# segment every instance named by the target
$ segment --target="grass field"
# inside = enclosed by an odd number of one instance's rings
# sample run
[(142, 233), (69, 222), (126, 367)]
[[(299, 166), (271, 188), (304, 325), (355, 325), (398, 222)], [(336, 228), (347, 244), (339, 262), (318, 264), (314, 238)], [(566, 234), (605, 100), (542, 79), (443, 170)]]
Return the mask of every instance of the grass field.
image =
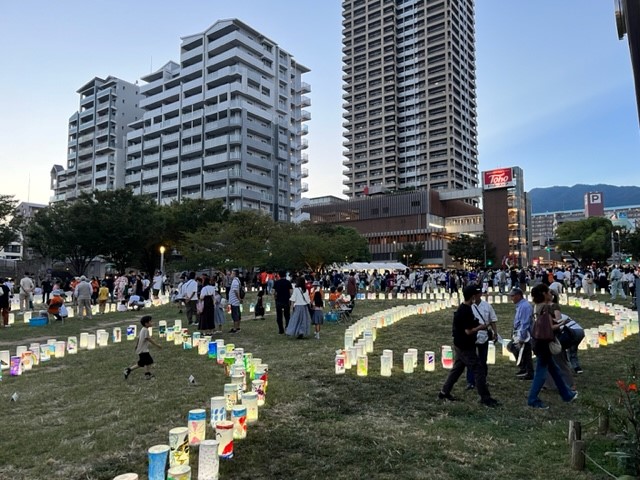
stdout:
[[(433, 314), (410, 317), (379, 331), (374, 353), (369, 356), (369, 377), (356, 377), (354, 368), (341, 376), (334, 375), (334, 351), (343, 344), (344, 325), (324, 325), (320, 339), (295, 340), (278, 334), (273, 313), (263, 321), (256, 321), (246, 312), (241, 334), (223, 334), (225, 341), (232, 342), (268, 362), (270, 370), (267, 404), (260, 412), (260, 422), (249, 426), (248, 439), (235, 442), (235, 458), (221, 463), (221, 479), (496, 479), (605, 479), (605, 474), (588, 462), (586, 472), (571, 471), (566, 437), (569, 419), (581, 421), (588, 454), (616, 476), (624, 471), (605, 451), (615, 450), (622, 424), (613, 415), (610, 435), (597, 435), (597, 416), (610, 404), (620, 414), (615, 380), (625, 378), (627, 364), (638, 356), (638, 337), (608, 347), (579, 352), (585, 373), (575, 378), (581, 396), (576, 403), (564, 404), (555, 392), (543, 392), (541, 398), (552, 406), (547, 412), (530, 409), (525, 405), (529, 382), (515, 379), (515, 365), (499, 354), (489, 373), (492, 394), (503, 406), (490, 410), (478, 404), (476, 392), (465, 392), (462, 378), (452, 392), (464, 401), (448, 404), (435, 399), (448, 372), (438, 367), (435, 372), (402, 373), (401, 356), (407, 348), (439, 351), (442, 344), (451, 344), (451, 309)], [(167, 441), (169, 429), (186, 425), (187, 411), (193, 408), (208, 408), (210, 396), (221, 395), (226, 378), (214, 361), (163, 341), (163, 350), (153, 350), (156, 379), (145, 380), (140, 369), (124, 382), (121, 370), (136, 359), (131, 341), (50, 361), (18, 377), (8, 377), (7, 370), (0, 386), (0, 479), (110, 479), (129, 470), (146, 478), (146, 448)], [(137, 322), (140, 315), (111, 313), (90, 322), (77, 319), (36, 329), (20, 324), (0, 331), (0, 351), (53, 337), (62, 340), (82, 332)], [(609, 322), (611, 318), (585, 310), (566, 307), (564, 311), (587, 327)], [(356, 318), (397, 305), (416, 301), (359, 301), (354, 314)], [(379, 377), (381, 350), (393, 348), (395, 363), (392, 378)], [(502, 335), (509, 336), (513, 315), (513, 305), (496, 305)], [(158, 320), (184, 319), (172, 305), (151, 309), (156, 327)], [(189, 386), (188, 376), (194, 375), (198, 384)], [(20, 395), (17, 403), (9, 400), (14, 391)], [(197, 467), (197, 454), (192, 455), (191, 466)], [(248, 293), (245, 308), (253, 298)], [(214, 436), (208, 425), (207, 436)]]

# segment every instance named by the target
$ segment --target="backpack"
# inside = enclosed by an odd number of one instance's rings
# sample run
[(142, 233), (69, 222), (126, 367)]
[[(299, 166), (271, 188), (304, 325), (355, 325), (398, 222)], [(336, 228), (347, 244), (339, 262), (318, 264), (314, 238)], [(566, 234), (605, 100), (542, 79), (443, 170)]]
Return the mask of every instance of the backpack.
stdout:
[(552, 327), (552, 317), (547, 306), (544, 306), (539, 314), (536, 319), (533, 326), (532, 332), (532, 336), (535, 340), (542, 341), (552, 341), (556, 338)]
[(245, 298), (246, 292), (245, 288), (241, 285), (240, 284), (239, 293), (239, 299), (242, 300)]

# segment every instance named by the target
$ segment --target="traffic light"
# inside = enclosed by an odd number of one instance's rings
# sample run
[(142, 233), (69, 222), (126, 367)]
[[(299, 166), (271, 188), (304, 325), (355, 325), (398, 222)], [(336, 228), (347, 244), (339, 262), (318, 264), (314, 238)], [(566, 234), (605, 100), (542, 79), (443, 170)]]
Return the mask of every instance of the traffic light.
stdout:
[(630, 256), (628, 257), (627, 257), (625, 261), (627, 262), (625, 263), (630, 263), (632, 261), (632, 257)]
[(493, 265), (493, 261), (492, 259), (488, 259), (486, 263), (486, 265), (490, 267), (491, 266)]
[(546, 248), (545, 246), (545, 250), (548, 252), (552, 251), (551, 250), (551, 247), (547, 246)]

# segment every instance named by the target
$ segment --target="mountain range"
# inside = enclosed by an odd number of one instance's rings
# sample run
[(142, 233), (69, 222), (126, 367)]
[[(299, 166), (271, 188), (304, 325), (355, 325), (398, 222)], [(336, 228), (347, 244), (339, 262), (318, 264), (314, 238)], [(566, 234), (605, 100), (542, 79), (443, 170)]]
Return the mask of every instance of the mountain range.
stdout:
[(563, 186), (557, 186), (541, 188), (534, 188), (529, 193), (532, 209), (532, 213), (540, 213), (560, 211), (584, 209), (584, 194), (588, 192), (602, 192), (604, 201), (605, 208), (640, 205), (640, 187), (630, 186), (617, 186), (602, 184), (591, 185), (581, 184), (577, 184), (571, 187)]

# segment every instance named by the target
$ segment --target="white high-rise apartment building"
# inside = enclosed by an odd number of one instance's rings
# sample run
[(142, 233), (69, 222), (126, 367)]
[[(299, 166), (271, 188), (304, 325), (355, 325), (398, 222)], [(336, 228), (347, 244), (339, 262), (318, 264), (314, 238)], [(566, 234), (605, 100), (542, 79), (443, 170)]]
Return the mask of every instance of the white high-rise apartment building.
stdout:
[(302, 151), (307, 148), (307, 127), (303, 123), (311, 118), (303, 108), (310, 105), (310, 99), (303, 94), (310, 92), (310, 86), (302, 81), (302, 75), (309, 71), (274, 42), (237, 19), (218, 21), (204, 32), (181, 38), (180, 63), (169, 62), (157, 71), (143, 77), (140, 90), (144, 98), (139, 104), (145, 109), (142, 119), (131, 124), (133, 130), (127, 136), (126, 185), (137, 193), (151, 195), (162, 203), (189, 198), (222, 199), (228, 208), (235, 211), (249, 209), (265, 211), (277, 220), (297, 220), (302, 194), (308, 186), (300, 180), (309, 175), (303, 166), (309, 160)]
[(453, 190), (478, 187), (474, 6), (474, 0), (343, 0), (343, 60), (345, 139), (345, 195), (355, 197), (379, 191), (418, 188)]
[(96, 77), (80, 88), (77, 92), (80, 96), (80, 109), (69, 118), (67, 163), (65, 168), (61, 165), (54, 165), (51, 174), (51, 188), (54, 192), (50, 202), (74, 200), (82, 191), (111, 190), (124, 187), (125, 138), (129, 130), (128, 124), (141, 118), (142, 110), (139, 105), (141, 98), (138, 86), (109, 75), (106, 79)]

